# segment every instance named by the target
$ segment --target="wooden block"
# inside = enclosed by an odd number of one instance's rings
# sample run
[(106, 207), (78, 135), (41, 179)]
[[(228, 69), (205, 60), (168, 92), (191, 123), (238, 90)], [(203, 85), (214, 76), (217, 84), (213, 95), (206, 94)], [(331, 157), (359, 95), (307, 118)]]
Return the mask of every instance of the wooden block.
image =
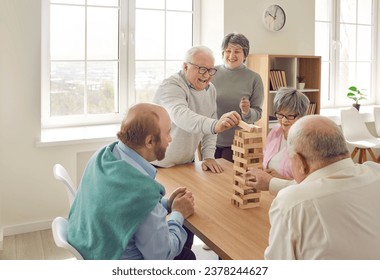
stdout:
[(238, 173), (244, 174), (248, 171), (247, 170), (238, 166), (234, 165), (233, 168), (234, 170), (240, 172)]
[(251, 208), (258, 207), (260, 206), (260, 202), (244, 202), (240, 200), (235, 200), (234, 196), (231, 200), (231, 203), (235, 206), (241, 209), (247, 209)]
[(238, 139), (256, 138), (262, 138), (263, 134), (262, 133), (262, 128), (251, 124), (248, 126), (252, 126), (254, 129), (254, 131), (252, 132), (247, 131), (240, 129), (242, 130), (235, 130), (235, 132), (234, 136), (239, 138), (235, 138)]
[[(232, 185), (232, 189), (235, 193), (234, 194), (236, 195), (238, 193), (242, 195), (246, 195), (245, 194), (246, 191), (250, 191), (251, 190), (252, 192), (252, 188), (245, 185), (244, 186), (240, 186)], [(253, 197), (256, 198), (258, 197)]]
[(238, 124), (238, 126), (242, 128), (244, 130), (250, 132), (254, 132), (255, 130), (255, 128), (253, 124), (249, 124), (241, 120), (240, 120)]

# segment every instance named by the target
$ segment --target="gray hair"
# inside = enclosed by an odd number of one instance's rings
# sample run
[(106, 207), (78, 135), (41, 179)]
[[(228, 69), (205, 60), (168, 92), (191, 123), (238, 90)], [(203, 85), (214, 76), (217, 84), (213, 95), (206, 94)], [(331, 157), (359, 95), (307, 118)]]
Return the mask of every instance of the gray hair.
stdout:
[(191, 48), (186, 52), (184, 60), (185, 64), (187, 62), (192, 62), (193, 60), (193, 58), (197, 53), (201, 52), (209, 55), (213, 60), (215, 62), (214, 54), (213, 53), (211, 49), (205, 46), (195, 46)]
[(229, 43), (235, 45), (237, 45), (243, 49), (244, 54), (245, 58), (248, 56), (250, 48), (249, 41), (243, 34), (239, 33), (228, 33), (224, 38), (221, 47), (222, 51), (222, 55), (226, 49), (227, 48)]
[(297, 152), (303, 155), (308, 161), (315, 162), (321, 162), (332, 161), (343, 156), (349, 156), (349, 152), (342, 132), (338, 125), (337, 125), (331, 120), (326, 117), (318, 115), (308, 115), (299, 120), (290, 128), (288, 136), (288, 148), (289, 156), (291, 157)]
[(294, 113), (301, 117), (306, 115), (310, 102), (307, 96), (301, 92), (293, 88), (280, 88), (277, 92), (274, 98), (274, 112), (279, 112), (283, 110), (286, 113)]

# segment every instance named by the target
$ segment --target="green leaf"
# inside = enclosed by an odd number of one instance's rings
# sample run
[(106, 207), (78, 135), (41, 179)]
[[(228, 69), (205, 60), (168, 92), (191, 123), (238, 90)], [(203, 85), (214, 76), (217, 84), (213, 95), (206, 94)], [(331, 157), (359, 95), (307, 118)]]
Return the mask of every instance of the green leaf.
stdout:
[(352, 86), (348, 88), (350, 89), (349, 90), (357, 92), (355, 91), (358, 91), (357, 88), (358, 87)]

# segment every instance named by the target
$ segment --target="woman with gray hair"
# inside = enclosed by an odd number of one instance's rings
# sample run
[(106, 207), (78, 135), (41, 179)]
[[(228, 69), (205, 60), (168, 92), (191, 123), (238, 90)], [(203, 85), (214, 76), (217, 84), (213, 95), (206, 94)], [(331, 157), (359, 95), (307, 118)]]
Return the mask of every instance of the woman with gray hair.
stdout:
[(266, 147), (265, 149), (263, 161), (263, 168), (269, 173), (276, 177), (283, 178), (293, 178), (290, 164), (290, 160), (287, 151), (287, 140), (290, 127), (300, 118), (306, 115), (310, 102), (306, 95), (296, 89), (290, 88), (280, 88), (276, 94), (274, 100), (274, 111), (279, 123), (276, 127), (272, 128), (267, 137)]
[[(217, 112), (218, 118), (228, 111), (238, 111), (243, 121), (251, 124), (260, 119), (262, 114), (263, 92), (263, 84), (260, 75), (252, 71), (246, 67), (245, 62), (250, 50), (249, 41), (243, 34), (237, 33), (230, 33), (225, 36), (221, 47), (224, 65), (216, 66), (217, 71), (212, 82), (216, 88), (217, 96)], [(235, 128), (218, 134), (217, 139), (215, 158), (224, 158), (233, 162), (231, 146), (233, 141)]]
[(291, 163), (288, 152), (287, 143), (289, 128), (302, 117), (306, 115), (310, 102), (307, 96), (301, 92), (293, 88), (280, 88), (276, 94), (274, 100), (274, 113), (278, 120), (278, 125), (272, 128), (267, 137), (263, 160), (263, 170), (255, 168), (249, 170), (246, 175), (247, 184), (250, 186), (260, 190), (268, 190), (274, 194), (284, 187), (288, 185), (292, 182), (293, 178)]

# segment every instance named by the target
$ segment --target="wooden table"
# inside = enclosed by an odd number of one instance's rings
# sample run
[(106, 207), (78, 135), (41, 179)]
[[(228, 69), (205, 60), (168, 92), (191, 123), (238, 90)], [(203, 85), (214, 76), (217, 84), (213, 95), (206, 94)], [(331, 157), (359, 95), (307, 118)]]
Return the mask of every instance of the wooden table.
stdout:
[(168, 195), (176, 188), (182, 186), (186, 186), (193, 192), (195, 199), (195, 213), (185, 221), (185, 225), (217, 254), (223, 259), (245, 260), (256, 259), (263, 259), (264, 251), (268, 244), (268, 239), (270, 226), (268, 212), (272, 201), (274, 197), (267, 192), (263, 192), (260, 201), (260, 207), (242, 210), (238, 208), (231, 203), (233, 180), (233, 164), (223, 159), (217, 159), (218, 163), (224, 168), (224, 172), (219, 174), (214, 174), (209, 171), (203, 171), (201, 167), (201, 162), (197, 162), (168, 168), (159, 168), (156, 179), (165, 186)]

